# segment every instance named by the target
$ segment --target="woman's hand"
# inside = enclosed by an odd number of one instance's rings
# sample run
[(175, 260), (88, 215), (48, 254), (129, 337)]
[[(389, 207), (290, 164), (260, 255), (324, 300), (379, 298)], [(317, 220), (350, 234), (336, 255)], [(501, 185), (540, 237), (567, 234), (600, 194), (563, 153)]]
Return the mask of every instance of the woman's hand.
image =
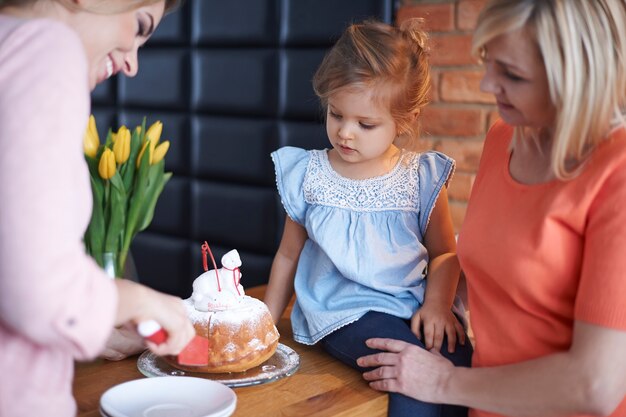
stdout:
[(391, 339), (372, 338), (366, 341), (367, 347), (386, 351), (362, 357), (357, 360), (358, 365), (362, 367), (376, 367), (376, 369), (363, 373), (364, 379), (368, 381), (371, 388), (381, 391), (397, 392), (422, 401), (434, 403), (441, 403), (441, 393), (444, 389), (455, 368), (453, 364), (438, 353), (433, 350), (429, 352), (415, 345), (402, 341)]
[(427, 350), (433, 349), (439, 352), (442, 346), (444, 335), (447, 336), (448, 352), (454, 353), (457, 340), (461, 345), (465, 345), (466, 341), (465, 333), (463, 327), (456, 317), (449, 308), (433, 303), (427, 301), (413, 316), (411, 320), (411, 327), (412, 331), (425, 345)]
[(114, 328), (107, 342), (105, 350), (101, 354), (100, 356), (105, 359), (115, 361), (121, 360), (138, 353), (146, 349), (146, 345), (143, 338), (138, 334), (134, 325), (128, 323), (124, 326)]
[(116, 325), (130, 325), (135, 326), (142, 321), (154, 320), (164, 329), (168, 336), (166, 341), (158, 345), (149, 341), (145, 341), (146, 346), (157, 355), (175, 355), (181, 352), (195, 335), (195, 331), (188, 317), (183, 303), (180, 298), (158, 292), (145, 286), (121, 279), (116, 281), (119, 298)]

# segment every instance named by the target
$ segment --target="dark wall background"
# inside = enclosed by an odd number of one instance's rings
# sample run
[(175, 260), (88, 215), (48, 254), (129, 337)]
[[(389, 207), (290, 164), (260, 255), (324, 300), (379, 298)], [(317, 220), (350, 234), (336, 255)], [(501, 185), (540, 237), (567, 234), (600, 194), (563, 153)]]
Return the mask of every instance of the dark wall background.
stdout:
[(310, 80), (325, 53), (349, 23), (372, 17), (393, 22), (393, 0), (188, 0), (181, 9), (165, 18), (152, 38), (139, 53), (139, 73), (135, 78), (115, 77), (97, 87), (93, 94), (93, 110), (102, 138), (110, 125), (116, 129), (121, 123), (134, 128), (146, 115), (148, 124), (160, 119), (164, 126), (162, 140), (171, 140), (171, 146), (166, 158), (166, 170), (175, 173), (159, 199), (151, 227), (137, 235), (131, 248), (141, 282), (159, 290), (183, 297), (190, 296), (192, 280), (202, 272), (201, 243), (208, 240), (218, 264), (223, 253), (236, 247), (241, 256), (244, 288), (267, 282), (271, 263), (282, 233), (284, 212), (275, 188), (274, 171), (269, 152), (286, 145), (313, 148), (328, 147), (318, 101), (312, 90)]

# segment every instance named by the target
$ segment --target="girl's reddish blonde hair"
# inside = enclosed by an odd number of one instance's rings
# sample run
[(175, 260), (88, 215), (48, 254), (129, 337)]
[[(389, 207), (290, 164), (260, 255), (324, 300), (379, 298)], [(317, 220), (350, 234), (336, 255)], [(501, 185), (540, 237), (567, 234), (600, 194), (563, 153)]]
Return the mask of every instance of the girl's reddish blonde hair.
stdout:
[(426, 33), (422, 30), (423, 20), (416, 18), (407, 20), (399, 27), (372, 20), (350, 25), (324, 58), (313, 78), (313, 89), (320, 100), (323, 108), (327, 110), (328, 98), (341, 90), (367, 88), (376, 90), (375, 98), (389, 105), (391, 114), (396, 123), (398, 134), (415, 140), (419, 134), (419, 112), (429, 102), (430, 76)]

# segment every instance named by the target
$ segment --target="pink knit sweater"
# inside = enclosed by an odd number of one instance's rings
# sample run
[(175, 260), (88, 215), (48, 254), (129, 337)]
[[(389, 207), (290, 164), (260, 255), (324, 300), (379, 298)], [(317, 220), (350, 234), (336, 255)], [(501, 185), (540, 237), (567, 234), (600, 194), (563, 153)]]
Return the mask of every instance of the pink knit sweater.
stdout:
[(88, 171), (82, 155), (82, 139), (90, 109), (86, 55), (79, 37), (66, 25), (46, 20), (21, 20), (0, 14), (0, 416), (74, 416), (77, 410), (71, 392), (74, 360), (91, 359), (102, 350), (112, 328), (117, 304), (117, 294), (114, 284), (85, 253), (82, 238), (90, 217), (91, 197)]

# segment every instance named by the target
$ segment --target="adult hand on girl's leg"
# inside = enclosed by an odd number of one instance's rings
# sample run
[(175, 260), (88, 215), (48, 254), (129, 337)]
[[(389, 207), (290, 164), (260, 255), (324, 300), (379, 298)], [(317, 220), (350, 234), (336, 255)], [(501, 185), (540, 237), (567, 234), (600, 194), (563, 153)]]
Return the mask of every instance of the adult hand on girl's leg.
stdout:
[(362, 357), (357, 360), (358, 365), (362, 367), (375, 367), (376, 369), (363, 373), (364, 379), (368, 381), (371, 388), (381, 391), (397, 392), (422, 401), (434, 403), (443, 403), (443, 392), (455, 369), (454, 365), (433, 348), (429, 351), (400, 340), (373, 338), (366, 341), (368, 347), (385, 351)]

